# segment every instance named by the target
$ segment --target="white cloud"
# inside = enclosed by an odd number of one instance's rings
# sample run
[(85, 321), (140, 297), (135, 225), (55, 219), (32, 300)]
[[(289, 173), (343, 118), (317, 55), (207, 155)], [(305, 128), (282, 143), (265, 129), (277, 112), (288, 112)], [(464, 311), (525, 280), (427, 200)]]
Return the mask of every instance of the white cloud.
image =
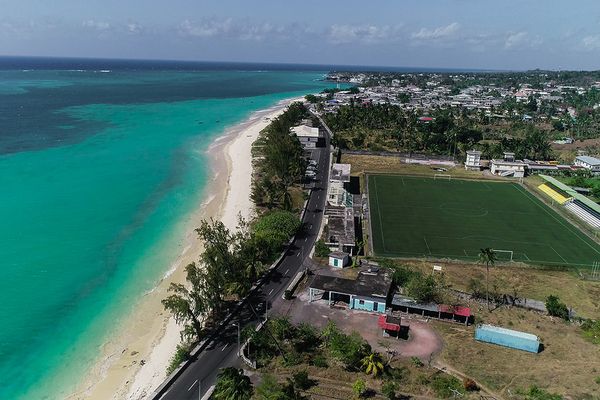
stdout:
[(510, 33), (509, 33), (505, 41), (504, 45), (505, 49), (509, 49), (520, 46), (520, 45), (524, 43), (527, 38), (528, 34), (527, 32), (521, 31), (522, 32)]
[(230, 18), (224, 20), (204, 19), (199, 22), (193, 22), (186, 19), (178, 27), (180, 33), (185, 36), (208, 38), (216, 36), (222, 36), (228, 34), (232, 29), (232, 19)]
[(437, 40), (449, 38), (455, 35), (460, 29), (460, 23), (454, 22), (450, 24), (445, 26), (441, 26), (434, 29), (421, 28), (418, 32), (412, 33), (411, 38), (422, 41), (429, 40)]
[(189, 37), (204, 38), (226, 38), (244, 41), (262, 41), (266, 39), (273, 41), (280, 41), (298, 37), (309, 32), (308, 28), (297, 24), (285, 25), (276, 25), (269, 22), (255, 22), (247, 20), (235, 20), (231, 18), (223, 19), (211, 19), (205, 18), (198, 21), (185, 20), (179, 24), (177, 29), (180, 35)]
[(537, 47), (543, 43), (543, 39), (539, 36), (533, 36), (524, 30), (519, 32), (510, 32), (508, 33), (504, 43), (504, 48), (508, 50), (509, 49), (526, 48)]
[(398, 38), (402, 27), (402, 25), (390, 26), (386, 25), (382, 26), (366, 25), (336, 25), (331, 26), (329, 30), (326, 34), (330, 42), (334, 44), (365, 43), (369, 44), (387, 41), (392, 41)]
[(82, 27), (101, 31), (105, 31), (111, 29), (111, 24), (107, 22), (103, 21), (89, 20), (87, 20), (82, 22)]
[(127, 33), (128, 32), (131, 34), (138, 34), (142, 32), (143, 30), (143, 26), (140, 24), (134, 22), (130, 22), (126, 24)]
[(582, 40), (582, 44), (585, 49), (591, 51), (600, 49), (600, 35), (591, 35), (584, 37)]

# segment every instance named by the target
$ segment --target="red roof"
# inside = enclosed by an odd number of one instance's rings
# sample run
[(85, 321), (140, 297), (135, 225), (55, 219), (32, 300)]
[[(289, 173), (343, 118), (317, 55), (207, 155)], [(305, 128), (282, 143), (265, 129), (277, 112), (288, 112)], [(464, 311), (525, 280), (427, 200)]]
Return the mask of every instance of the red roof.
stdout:
[(400, 331), (400, 325), (395, 323), (388, 323), (387, 320), (387, 315), (380, 315), (378, 319), (378, 326), (383, 329), (391, 331)]
[(460, 316), (469, 317), (471, 316), (471, 313), (470, 308), (461, 306), (452, 306), (443, 304), (439, 304), (437, 309), (441, 312), (448, 313)]
[(420, 117), (419, 120), (422, 121), (433, 121), (433, 118), (431, 117)]

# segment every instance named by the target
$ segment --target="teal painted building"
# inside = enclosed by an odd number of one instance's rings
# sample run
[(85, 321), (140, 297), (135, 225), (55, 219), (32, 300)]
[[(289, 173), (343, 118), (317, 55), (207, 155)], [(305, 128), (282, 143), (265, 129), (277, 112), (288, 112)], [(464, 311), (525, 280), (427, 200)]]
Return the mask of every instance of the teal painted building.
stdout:
[(391, 274), (387, 269), (371, 268), (360, 270), (356, 279), (350, 279), (339, 277), (332, 271), (332, 275), (316, 275), (313, 279), (309, 287), (309, 296), (310, 302), (321, 299), (327, 301), (329, 305), (340, 304), (345, 304), (349, 309), (353, 309), (381, 313), (385, 313), (388, 305), (390, 291), (392, 283)]

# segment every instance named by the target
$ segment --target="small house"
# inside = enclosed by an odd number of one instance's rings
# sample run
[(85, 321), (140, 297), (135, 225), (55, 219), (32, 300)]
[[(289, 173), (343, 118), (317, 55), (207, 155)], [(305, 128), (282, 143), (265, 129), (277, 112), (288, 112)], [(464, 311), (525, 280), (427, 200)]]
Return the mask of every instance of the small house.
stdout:
[(313, 127), (306, 125), (301, 125), (292, 128), (292, 132), (296, 134), (301, 144), (305, 148), (316, 148), (318, 144), (320, 136), (319, 129), (318, 127)]
[(501, 176), (505, 176), (524, 177), (527, 164), (521, 161), (509, 161), (505, 160), (493, 159), (490, 163), (490, 170), (492, 174)]
[(472, 150), (466, 152), (467, 157), (466, 158), (465, 165), (465, 169), (470, 170), (480, 170), (481, 168), (481, 151)]
[(342, 268), (349, 264), (349, 254), (345, 252), (338, 251), (334, 251), (329, 254), (329, 266), (336, 268)]
[(576, 157), (574, 164), (576, 166), (582, 167), (589, 170), (595, 174), (600, 174), (600, 159), (594, 157), (583, 155), (581, 155)]
[(309, 298), (310, 302), (320, 299), (326, 299), (329, 305), (341, 305), (353, 309), (381, 313), (385, 313), (392, 284), (392, 278), (389, 270), (371, 267), (365, 270), (360, 271), (356, 279), (349, 279), (336, 276), (322, 275), (316, 275), (313, 279), (309, 286)]

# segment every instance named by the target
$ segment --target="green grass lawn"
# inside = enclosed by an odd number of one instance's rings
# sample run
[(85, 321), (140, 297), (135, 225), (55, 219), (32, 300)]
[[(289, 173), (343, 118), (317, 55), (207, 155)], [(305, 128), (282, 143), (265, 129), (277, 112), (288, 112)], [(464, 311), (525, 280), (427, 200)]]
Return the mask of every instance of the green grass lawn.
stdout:
[[(372, 238), (375, 255), (393, 257), (425, 257), (476, 260), (480, 248), (489, 247), (498, 250), (513, 250), (513, 260), (536, 264), (575, 266), (591, 266), (594, 261), (600, 261), (600, 246), (518, 184), (492, 181), (446, 180), (396, 175), (368, 175), (368, 184)], [(508, 253), (498, 253), (500, 260), (509, 258)]]

